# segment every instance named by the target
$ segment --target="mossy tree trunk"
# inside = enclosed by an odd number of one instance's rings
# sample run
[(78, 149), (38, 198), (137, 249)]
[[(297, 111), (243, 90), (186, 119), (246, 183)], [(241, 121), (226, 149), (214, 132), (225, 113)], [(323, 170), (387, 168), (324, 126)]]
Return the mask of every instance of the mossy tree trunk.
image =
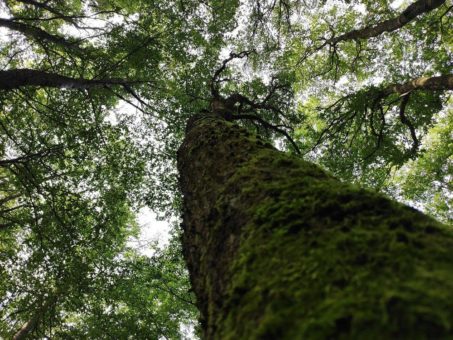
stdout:
[(183, 247), (202, 320), (203, 334), (206, 339), (323, 339), (337, 338), (358, 339), (403, 339), (453, 338), (453, 232), (420, 212), (379, 195), (339, 181), (313, 164), (278, 151), (258, 137), (231, 123), (214, 116), (195, 117), (189, 122), (186, 138), (178, 153), (181, 188), (184, 196)]

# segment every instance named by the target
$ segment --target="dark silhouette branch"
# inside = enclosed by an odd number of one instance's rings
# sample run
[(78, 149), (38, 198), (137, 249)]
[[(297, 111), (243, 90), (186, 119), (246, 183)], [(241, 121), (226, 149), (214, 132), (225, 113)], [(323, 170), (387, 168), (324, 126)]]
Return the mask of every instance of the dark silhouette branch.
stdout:
[[(447, 1), (444, 0), (418, 0), (410, 5), (398, 16), (378, 23), (374, 25), (369, 26), (359, 29), (347, 32), (338, 36), (335, 36), (335, 31), (331, 29), (332, 34), (330, 38), (321, 38), (322, 43), (309, 47), (297, 63), (300, 64), (312, 55), (329, 45), (330, 62), (331, 64), (329, 69), (325, 72), (316, 76), (323, 75), (331, 70), (333, 61), (338, 58), (336, 45), (341, 42), (354, 40), (359, 43), (360, 39), (367, 39), (379, 36), (385, 32), (392, 32), (403, 27), (418, 17), (439, 7)], [(354, 59), (353, 64), (360, 58), (360, 53), (362, 49), (360, 43), (358, 46), (358, 50)]]
[(21, 195), (19, 194), (15, 194), (1, 198), (0, 199), (0, 206), (5, 204), (10, 201), (14, 200), (21, 197)]
[(64, 9), (60, 10), (48, 5), (48, 1), (24, 0), (17, 0), (17, 1), (27, 5), (30, 5), (48, 12), (53, 14), (53, 17), (24, 17), (14, 16), (14, 20), (29, 21), (43, 21), (62, 20), (70, 24), (79, 29), (87, 29), (102, 30), (102, 27), (97, 27), (81, 26), (76, 20), (91, 18), (100, 14), (104, 14), (117, 13), (114, 11), (101, 11), (92, 14), (88, 16), (87, 15), (65, 14)]
[(9, 90), (16, 89), (27, 86), (34, 86), (60, 88), (83, 89), (113, 85), (128, 85), (136, 83), (145, 83), (142, 81), (130, 81), (119, 79), (95, 79), (73, 78), (43, 71), (28, 69), (14, 69), (12, 70), (0, 71), (0, 90)]
[(412, 152), (415, 153), (419, 147), (419, 143), (414, 126), (412, 124), (405, 114), (405, 109), (409, 100), (410, 96), (410, 92), (409, 94), (403, 96), (401, 102), (400, 106), (399, 115), (401, 122), (408, 127), (411, 135), (412, 141), (413, 139)]
[(210, 83), (212, 99), (210, 104), (211, 111), (222, 116), (225, 120), (249, 120), (257, 127), (257, 123), (266, 129), (283, 135), (290, 143), (297, 153), (301, 154), (297, 145), (285, 129), (292, 129), (288, 126), (282, 125), (275, 125), (268, 122), (256, 114), (251, 114), (247, 113), (262, 110), (274, 113), (278, 118), (285, 117), (283, 111), (274, 105), (269, 103), (278, 90), (284, 89), (289, 86), (276, 82), (273, 76), (269, 90), (264, 99), (258, 102), (250, 99), (239, 93), (234, 93), (226, 98), (222, 97), (219, 92), (218, 85), (224, 79), (220, 79), (221, 74), (225, 71), (228, 63), (234, 59), (247, 57), (256, 51), (253, 50), (249, 51), (243, 51), (239, 53), (230, 53), (230, 56), (222, 62), (221, 66), (215, 71)]
[(4, 214), (6, 214), (16, 210), (20, 209), (24, 207), (28, 207), (27, 206), (26, 204), (22, 204), (9, 208), (2, 210), (0, 210), (0, 216), (4, 216)]
[[(269, 92), (266, 96), (263, 101), (259, 102), (255, 102), (244, 96), (238, 93), (234, 93), (224, 100), (224, 104), (228, 112), (247, 112), (259, 110), (266, 110), (274, 113), (280, 116), (285, 117), (285, 115), (282, 110), (275, 106), (268, 103), (271, 98), (279, 87), (276, 85), (271, 88)], [(238, 103), (239, 106), (236, 110), (235, 108)]]
[(47, 2), (40, 2), (33, 0), (15, 0), (17, 1), (26, 4), (32, 5), (38, 8), (44, 9), (45, 10), (56, 15), (62, 15), (61, 13), (52, 7), (47, 4)]
[[(138, 100), (139, 104), (150, 109), (152, 111), (147, 111), (124, 96), (110, 88), (107, 88), (108, 90), (121, 100), (135, 108), (144, 114), (153, 116), (155, 109), (148, 104), (144, 101), (134, 92), (133, 92), (131, 88), (126, 86), (127, 87), (123, 87), (125, 91), (132, 95), (136, 100)], [(156, 117), (155, 114), (154, 117)]]
[(392, 84), (378, 88), (373, 88), (344, 96), (329, 106), (318, 108), (327, 119), (327, 126), (320, 132), (318, 137), (312, 148), (308, 152), (312, 151), (328, 139), (338, 138), (339, 134), (347, 134), (349, 127), (353, 125), (354, 119), (358, 125), (359, 129), (363, 123), (369, 128), (372, 137), (376, 139), (376, 145), (372, 152), (363, 159), (369, 159), (382, 146), (384, 138), (385, 128), (387, 124), (385, 116), (390, 109), (398, 105), (399, 115), (399, 119), (403, 125), (407, 127), (411, 136), (412, 142), (411, 155), (417, 152), (420, 142), (417, 136), (415, 127), (406, 114), (406, 108), (411, 94), (417, 91), (444, 91), (453, 90), (453, 75), (443, 75), (432, 77), (419, 77), (403, 83)]
[(65, 15), (59, 11), (54, 8), (50, 6), (45, 2), (40, 2), (33, 0), (16, 0), (21, 3), (31, 5), (37, 8), (39, 8), (47, 11), (57, 16), (55, 17), (63, 20), (77, 27), (78, 27), (77, 23), (74, 21), (74, 17), (66, 15)]
[(227, 59), (223, 60), (221, 65), (215, 72), (211, 80), (211, 85), (210, 83), (211, 90), (211, 94), (214, 98), (218, 98), (220, 97), (219, 90), (217, 87), (219, 80), (220, 75), (224, 72), (226, 68), (228, 63), (234, 59), (241, 59), (248, 56), (255, 51), (251, 50), (249, 51), (243, 51), (239, 53), (235, 53), (231, 52), (229, 57)]
[(372, 151), (367, 155), (364, 157), (364, 161), (369, 159), (378, 151), (381, 146), (384, 139), (384, 130), (386, 126), (385, 113), (383, 108), (382, 105), (378, 105), (378, 109), (380, 116), (381, 122), (379, 132), (376, 137), (376, 144)]
[(79, 41), (72, 41), (68, 40), (63, 37), (56, 35), (50, 34), (40, 28), (8, 19), (0, 18), (0, 27), (4, 27), (21, 33), (28, 37), (33, 39), (41, 43), (44, 42), (49, 42), (70, 49), (79, 51), (81, 50), (78, 45)]

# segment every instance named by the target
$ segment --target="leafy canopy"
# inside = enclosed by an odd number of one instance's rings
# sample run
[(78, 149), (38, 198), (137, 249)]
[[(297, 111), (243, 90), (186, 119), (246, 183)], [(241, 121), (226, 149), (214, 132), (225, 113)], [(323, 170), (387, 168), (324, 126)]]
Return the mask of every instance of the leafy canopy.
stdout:
[(0, 336), (71, 338), (180, 338), (196, 316), (177, 238), (149, 259), (127, 242), (140, 234), (135, 215), (145, 205), (167, 218), (180, 214), (174, 154), (184, 135), (185, 122), (190, 115), (208, 109), (214, 99), (224, 104), (238, 123), (254, 130), (283, 148), (323, 165), (344, 180), (357, 182), (407, 201), (446, 221), (451, 221), (452, 119), (450, 107), (452, 41), (451, 8), (445, 1), (417, 2), (264, 0), (218, 1), (73, 0), (69, 1), (5, 0), (1, 5), (0, 27), (5, 36), (0, 39)]

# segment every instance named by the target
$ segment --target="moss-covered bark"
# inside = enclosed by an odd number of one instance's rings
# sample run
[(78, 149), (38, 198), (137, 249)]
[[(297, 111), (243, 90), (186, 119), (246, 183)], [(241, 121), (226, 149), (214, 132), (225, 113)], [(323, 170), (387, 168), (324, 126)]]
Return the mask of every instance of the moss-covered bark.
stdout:
[(184, 251), (202, 318), (205, 339), (397, 339), (453, 339), (453, 232), (419, 212), (374, 193), (340, 182), (316, 166), (278, 151), (249, 132), (221, 119), (211, 116), (191, 122), (184, 142), (179, 151), (178, 162), (184, 199), (183, 234)]

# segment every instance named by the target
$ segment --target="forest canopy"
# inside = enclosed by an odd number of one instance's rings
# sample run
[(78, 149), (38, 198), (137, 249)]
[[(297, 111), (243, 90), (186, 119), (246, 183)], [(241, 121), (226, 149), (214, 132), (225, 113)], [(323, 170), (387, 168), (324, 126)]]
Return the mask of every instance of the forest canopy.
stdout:
[[(341, 180), (358, 184), (405, 202), (447, 223), (453, 222), (453, 170), (452, 51), (453, 45), (452, 4), (438, 0), (398, 1), (212, 0), (163, 1), (159, 0), (2, 0), (0, 8), (0, 337), (20, 339), (27, 337), (76, 339), (149, 338), (182, 338), (195, 326), (197, 314), (180, 248), (178, 222), (181, 206), (175, 153), (183, 138), (188, 117), (209, 109), (213, 102), (235, 113), (229, 118), (285, 151), (321, 165)], [(129, 243), (141, 235), (136, 214), (145, 206), (174, 224), (170, 244), (163, 249), (154, 245), (153, 256), (146, 256)]]

